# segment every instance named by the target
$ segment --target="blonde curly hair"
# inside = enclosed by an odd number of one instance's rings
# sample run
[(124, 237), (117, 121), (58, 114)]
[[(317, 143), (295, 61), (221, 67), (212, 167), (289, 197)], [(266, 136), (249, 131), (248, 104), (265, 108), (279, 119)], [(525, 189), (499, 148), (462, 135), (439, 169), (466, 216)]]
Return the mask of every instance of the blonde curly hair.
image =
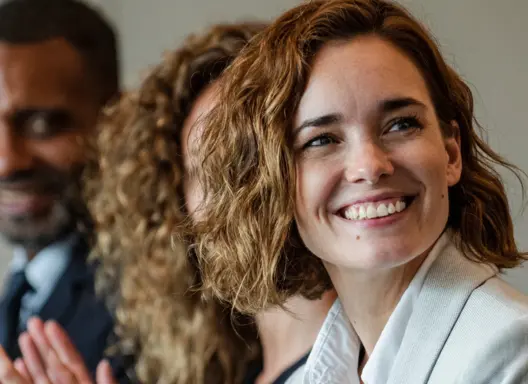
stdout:
[(190, 36), (180, 48), (167, 54), (161, 63), (152, 69), (137, 91), (125, 93), (120, 100), (104, 112), (97, 139), (92, 148), (92, 160), (85, 171), (85, 196), (94, 221), (95, 237), (92, 259), (99, 264), (96, 281), (98, 291), (106, 296), (116, 315), (117, 350), (122, 354), (136, 356), (135, 373), (142, 383), (226, 383), (239, 382), (250, 360), (256, 357), (258, 349), (254, 326), (233, 328), (230, 316), (231, 311), (214, 300), (205, 301), (192, 289), (200, 284), (200, 275), (188, 251), (180, 229), (185, 216), (182, 191), (183, 169), (179, 142), (183, 123), (199, 93), (221, 73), (252, 37), (264, 27), (260, 22), (215, 26), (203, 34)]
[(331, 41), (352, 39), (356, 36), (369, 34), (378, 36), (392, 43), (411, 58), (424, 76), (445, 135), (452, 134), (450, 122), (456, 121), (460, 128), (461, 149), (463, 168), (460, 182), (449, 190), (450, 207), (448, 225), (456, 235), (458, 244), (466, 256), (502, 268), (516, 267), (526, 256), (516, 246), (505, 188), (493, 165), (505, 166), (516, 174), (523, 185), (519, 170), (504, 160), (479, 137), (473, 111), (473, 98), (468, 86), (443, 59), (436, 44), (425, 28), (401, 6), (394, 2), (379, 0), (321, 0), (308, 2), (288, 11), (256, 38), (222, 75), (221, 101), (204, 122), (204, 134), (201, 141), (202, 163), (201, 182), (205, 189), (204, 218), (197, 228), (197, 253), (205, 290), (212, 290), (217, 297), (231, 303), (241, 312), (254, 314), (270, 306), (283, 304), (287, 298), (299, 294), (310, 298), (321, 294), (331, 283), (320, 260), (304, 247), (297, 232), (294, 219), (295, 173), (294, 153), (288, 133), (296, 110), (309, 78), (311, 64), (320, 48)]

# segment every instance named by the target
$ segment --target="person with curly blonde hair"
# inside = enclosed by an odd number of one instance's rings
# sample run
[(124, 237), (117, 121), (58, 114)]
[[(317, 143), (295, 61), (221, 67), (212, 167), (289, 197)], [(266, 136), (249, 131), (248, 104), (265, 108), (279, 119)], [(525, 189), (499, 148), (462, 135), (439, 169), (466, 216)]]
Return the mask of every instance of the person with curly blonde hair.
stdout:
[(430, 33), (402, 6), (386, 0), (313, 0), (290, 10), (255, 38), (224, 72), (216, 106), (203, 122), (198, 161), (204, 202), (197, 226), (196, 252), (204, 287), (242, 313), (254, 314), (271, 307), (284, 305), (292, 296), (316, 297), (333, 285), (338, 293), (304, 368), (291, 382), (336, 384), (351, 383), (502, 383), (528, 383), (528, 298), (500, 279), (499, 271), (519, 265), (527, 256), (517, 248), (505, 188), (494, 166), (502, 166), (514, 172), (523, 187), (523, 172), (504, 160), (479, 137), (470, 88), (444, 60)]
[[(97, 234), (93, 257), (99, 264), (97, 286), (116, 310), (118, 342), (117, 347), (122, 354), (138, 356), (135, 367), (137, 380), (147, 383), (285, 383), (291, 374), (301, 369), (335, 296), (333, 290), (325, 293), (322, 300), (313, 301), (300, 297), (293, 297), (286, 306), (287, 310), (271, 309), (257, 315), (255, 320), (261, 348), (257, 343), (253, 322), (240, 316), (231, 317), (231, 309), (215, 300), (202, 301), (199, 291), (200, 277), (195, 265), (193, 252), (187, 252), (182, 225), (186, 217), (196, 217), (201, 195), (196, 179), (200, 171), (195, 165), (192, 143), (199, 142), (201, 116), (216, 104), (217, 79), (244, 46), (264, 25), (257, 23), (215, 25), (205, 33), (189, 37), (181, 48), (167, 54), (163, 61), (153, 69), (136, 92), (125, 94), (119, 102), (107, 110), (101, 125), (93, 158), (97, 159), (86, 172), (86, 196), (96, 224)], [(51, 361), (49, 369), (64, 382), (84, 382), (90, 380), (75, 349), (60, 331), (56, 329), (48, 333), (58, 347), (57, 353), (65, 363), (60, 366)], [(111, 382), (111, 378), (101, 376), (97, 383)]]
[[(161, 367), (171, 373), (170, 377), (184, 377), (181, 373), (194, 367), (189, 376), (198, 378), (196, 382), (212, 383), (215, 377), (205, 375), (198, 369), (217, 354), (226, 374), (220, 382), (239, 381), (241, 371), (247, 370), (244, 382), (284, 383), (290, 371), (301, 366), (314, 341), (334, 298), (332, 290), (325, 294), (323, 300), (313, 301), (302, 298), (292, 298), (285, 311), (272, 309), (256, 316), (259, 340), (262, 345), (262, 365), (258, 361), (248, 368), (247, 347), (233, 334), (246, 328), (232, 330), (229, 309), (215, 301), (202, 302), (199, 295), (187, 292), (200, 284), (199, 272), (188, 259), (185, 249), (176, 247), (180, 240), (170, 234), (177, 234), (185, 215), (196, 216), (201, 194), (196, 181), (200, 171), (193, 158), (192, 144), (199, 141), (201, 118), (216, 102), (217, 79), (248, 41), (265, 26), (258, 22), (228, 25), (218, 25), (203, 34), (190, 37), (183, 47), (168, 56), (144, 81), (138, 94), (122, 100), (103, 123), (97, 146), (99, 154), (100, 175), (91, 186), (88, 200), (98, 228), (98, 244), (95, 254), (102, 264), (98, 281), (103, 289), (115, 283), (115, 276), (119, 276), (119, 288), (110, 291), (119, 292), (118, 321), (122, 343), (139, 338), (143, 342), (137, 372), (150, 372), (143, 380), (156, 377)], [(245, 341), (251, 344), (253, 340), (250, 335)], [(234, 318), (234, 324), (240, 323), (241, 318)], [(173, 300), (176, 292), (179, 300)], [(192, 250), (188, 257), (194, 258)]]
[(218, 76), (219, 72), (263, 26), (260, 22), (228, 25), (217, 25), (204, 33), (189, 36), (180, 48), (166, 53), (162, 61), (149, 72), (137, 91), (128, 93), (115, 105), (109, 108), (101, 124), (96, 146), (98, 164), (86, 172), (85, 195), (96, 226), (97, 235), (93, 258), (100, 264), (96, 281), (98, 290), (115, 304), (119, 352), (138, 356), (134, 369), (140, 382), (195, 383), (240, 383), (249, 363), (254, 360), (259, 350), (252, 325), (233, 327), (233, 323), (244, 323), (244, 319), (230, 319), (230, 309), (216, 300), (204, 301), (197, 289), (201, 280), (180, 230), (186, 215), (184, 189), (184, 171), (180, 136), (182, 127), (194, 104), (200, 82)]

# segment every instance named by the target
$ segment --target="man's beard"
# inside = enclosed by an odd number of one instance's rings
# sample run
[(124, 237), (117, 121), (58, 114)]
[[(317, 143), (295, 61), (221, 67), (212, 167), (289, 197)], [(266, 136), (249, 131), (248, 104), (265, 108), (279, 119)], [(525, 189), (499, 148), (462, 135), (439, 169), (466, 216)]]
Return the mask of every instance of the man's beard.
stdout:
[(10, 219), (9, 222), (4, 224), (3, 234), (9, 242), (23, 247), (27, 249), (38, 250), (43, 248), (70, 233), (75, 229), (75, 220), (64, 201), (56, 201), (48, 214), (37, 217), (31, 217), (27, 216)]
[(0, 231), (7, 240), (28, 250), (37, 251), (75, 231), (81, 226), (87, 226), (88, 220), (87, 209), (81, 198), (80, 177), (82, 173), (80, 169), (68, 174), (54, 170), (47, 169), (44, 174), (54, 181), (47, 184), (38, 182), (44, 178), (40, 176), (36, 177), (35, 185), (43, 185), (42, 193), (53, 193), (54, 199), (50, 209), (38, 215), (23, 215), (15, 217), (0, 217)]

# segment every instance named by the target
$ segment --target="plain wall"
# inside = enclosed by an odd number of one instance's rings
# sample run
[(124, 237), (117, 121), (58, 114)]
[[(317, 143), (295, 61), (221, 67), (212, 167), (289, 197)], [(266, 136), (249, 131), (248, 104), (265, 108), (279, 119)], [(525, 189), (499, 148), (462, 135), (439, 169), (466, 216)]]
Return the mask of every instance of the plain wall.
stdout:
[[(528, 1), (522, 0), (400, 0), (406, 5), (429, 26), (441, 45), (446, 58), (458, 70), (474, 91), (477, 116), (482, 125), (488, 129), (488, 139), (493, 148), (524, 170), (528, 171), (528, 158), (524, 146), (528, 143), (527, 120), (524, 115), (527, 99), (525, 95), (528, 85), (528, 25), (523, 20), (528, 13)], [(299, 2), (294, 0), (225, 0), (221, 1), (203, 0), (92, 0), (101, 5), (103, 9), (115, 23), (121, 35), (121, 45), (123, 80), (127, 88), (136, 85), (140, 78), (140, 72), (159, 60), (163, 51), (177, 46), (188, 33), (203, 30), (207, 25), (216, 22), (252, 19), (267, 20)], [(516, 227), (516, 238), (522, 249), (528, 249), (528, 217), (520, 211), (521, 203), (519, 186), (508, 173), (501, 171), (506, 180)], [(508, 279), (528, 294), (528, 269), (521, 268), (510, 273)], [(9, 247), (0, 244), (0, 276), (10, 256)]]

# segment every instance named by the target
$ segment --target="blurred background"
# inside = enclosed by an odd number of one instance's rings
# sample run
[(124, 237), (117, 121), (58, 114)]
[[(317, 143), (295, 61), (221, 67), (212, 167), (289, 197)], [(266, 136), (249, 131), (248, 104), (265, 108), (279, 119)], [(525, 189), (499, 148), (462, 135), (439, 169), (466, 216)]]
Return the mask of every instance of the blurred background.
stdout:
[[(400, 0), (428, 25), (440, 43), (448, 60), (473, 88), (478, 119), (488, 132), (487, 139), (496, 150), (523, 170), (528, 171), (528, 150), (523, 146), (528, 145), (527, 91), (528, 87), (528, 24), (524, 21), (528, 13), (528, 0)], [(121, 62), (123, 86), (127, 88), (134, 87), (141, 78), (141, 73), (151, 65), (157, 62), (164, 50), (177, 46), (188, 33), (199, 31), (212, 23), (250, 19), (270, 20), (285, 10), (297, 4), (298, 0), (128, 0), (93, 0), (89, 2), (100, 7), (114, 24), (121, 39)], [(522, 212), (520, 185), (507, 173), (500, 169), (507, 184), (516, 226), (516, 236), (518, 243), (523, 250), (528, 249), (528, 214)], [(528, 294), (528, 266), (507, 273), (506, 279)], [(11, 257), (11, 248), (0, 239), (0, 281), (5, 272)]]

